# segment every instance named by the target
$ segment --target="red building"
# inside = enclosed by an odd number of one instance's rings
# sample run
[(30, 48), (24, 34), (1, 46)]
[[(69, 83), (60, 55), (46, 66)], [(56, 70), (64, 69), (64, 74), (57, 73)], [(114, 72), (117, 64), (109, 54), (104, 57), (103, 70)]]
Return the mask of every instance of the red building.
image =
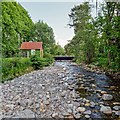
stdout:
[(30, 55), (34, 55), (38, 53), (39, 53), (40, 57), (43, 57), (43, 51), (42, 42), (23, 42), (21, 45), (20, 49), (22, 50), (23, 55), (29, 57)]

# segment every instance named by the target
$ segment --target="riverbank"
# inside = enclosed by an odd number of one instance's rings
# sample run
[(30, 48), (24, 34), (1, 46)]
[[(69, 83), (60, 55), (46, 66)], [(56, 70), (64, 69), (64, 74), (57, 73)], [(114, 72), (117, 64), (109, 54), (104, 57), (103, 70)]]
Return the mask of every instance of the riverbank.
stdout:
[(89, 65), (82, 63), (78, 65), (80, 65), (81, 66), (88, 70), (88, 71), (100, 73), (104, 73), (110, 78), (117, 81), (118, 80), (120, 80), (120, 72), (117, 72), (111, 69), (105, 69), (104, 67), (104, 69), (100, 67), (90, 64)]
[(90, 72), (74, 63), (70, 62), (55, 62), (53, 66), (51, 66), (47, 67), (42, 70), (34, 71), (14, 79), (11, 81), (5, 81), (5, 83), (1, 84), (2, 90), (2, 100), (1, 105), (3, 117), (10, 118), (70, 118), (74, 119), (78, 118), (81, 120), (92, 118), (95, 119), (99, 118), (104, 119), (104, 118), (117, 120), (118, 118), (119, 120), (120, 112), (120, 100), (119, 95), (120, 97), (119, 87), (115, 86), (107, 77), (104, 73)]

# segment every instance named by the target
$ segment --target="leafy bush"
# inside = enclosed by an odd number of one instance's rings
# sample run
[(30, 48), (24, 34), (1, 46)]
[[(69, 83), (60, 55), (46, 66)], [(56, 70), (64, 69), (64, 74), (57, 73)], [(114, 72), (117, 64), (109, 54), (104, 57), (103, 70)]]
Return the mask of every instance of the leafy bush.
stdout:
[(94, 64), (101, 67), (103, 67), (103, 68), (108, 66), (108, 62), (107, 58), (100, 57), (98, 59), (97, 57), (97, 62)]
[(29, 58), (3, 58), (2, 61), (2, 81), (0, 82), (4, 82), (5, 80), (9, 80), (21, 75), (24, 73), (28, 72), (32, 70), (33, 70), (33, 67), (36, 71), (37, 69), (41, 69), (45, 66), (46, 66), (50, 65), (53, 61), (53, 58), (52, 57), (44, 58), (40, 58), (39, 56), (33, 55), (35, 56), (31, 56), (30, 60)]
[(30, 67), (31, 69), (31, 63), (30, 59), (26, 58), (3, 58), (2, 61), (2, 81), (3, 81), (14, 78), (15, 77), (21, 75), (29, 70)]
[(44, 53), (44, 58), (46, 58), (46, 61), (50, 64), (54, 62), (53, 56), (52, 55), (48, 53)]
[(46, 66), (50, 65), (53, 61), (53, 59), (51, 58), (42, 58), (36, 55), (32, 56), (31, 55), (31, 59), (30, 57), (32, 64), (32, 65), (35, 70), (40, 69), (41, 69), (45, 66)]

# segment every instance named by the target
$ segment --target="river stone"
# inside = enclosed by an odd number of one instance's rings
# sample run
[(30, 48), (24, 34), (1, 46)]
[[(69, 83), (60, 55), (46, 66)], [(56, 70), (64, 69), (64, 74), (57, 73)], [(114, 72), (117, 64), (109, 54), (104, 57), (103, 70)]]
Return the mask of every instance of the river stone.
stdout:
[(73, 104), (69, 104), (67, 105), (69, 108), (73, 108)]
[(90, 116), (89, 115), (85, 115), (85, 118), (90, 118)]
[(67, 87), (68, 85), (67, 81), (66, 83), (63, 84)]
[(77, 110), (79, 112), (84, 112), (85, 110), (85, 108), (83, 107), (78, 107)]
[(62, 115), (64, 116), (68, 116), (71, 115), (67, 112), (63, 112)]
[(86, 114), (90, 115), (92, 112), (89, 110), (87, 110), (83, 113)]
[(101, 91), (101, 94), (107, 94), (107, 92), (105, 91)]
[(85, 106), (90, 106), (90, 103), (85, 103)]
[(120, 102), (114, 102), (113, 105), (120, 105)]
[(109, 94), (103, 94), (102, 97), (103, 100), (112, 100), (113, 98), (113, 96)]
[(52, 116), (53, 118), (58, 117), (58, 113), (53, 113)]
[(94, 84), (90, 85), (94, 88), (97, 86)]
[(120, 116), (120, 111), (116, 111), (115, 114), (115, 115)]
[(72, 113), (72, 109), (68, 109), (67, 111), (68, 113)]
[(100, 111), (104, 113), (104, 114), (111, 115), (112, 113), (112, 109), (108, 106), (102, 106), (100, 109)]
[(32, 106), (34, 104), (33, 101), (34, 100), (28, 100), (28, 106)]
[(72, 103), (70, 102), (72, 101), (67, 101), (68, 104)]
[(50, 98), (50, 96), (48, 95), (46, 95), (46, 98)]
[(18, 118), (35, 118), (35, 116), (34, 112), (30, 111), (32, 110), (26, 109), (23, 111), (18, 111), (16, 115)]
[(93, 108), (94, 108), (96, 104), (94, 102), (90, 102), (90, 107)]
[(63, 91), (61, 94), (62, 97), (64, 97), (66, 93), (66, 91)]
[(114, 106), (113, 109), (116, 110), (120, 110), (120, 106)]
[(6, 107), (10, 108), (12, 111), (14, 109), (15, 105), (11, 104), (10, 105), (6, 105)]
[(44, 102), (45, 105), (49, 105), (50, 102), (47, 100), (45, 101)]
[(81, 117), (81, 114), (79, 113), (75, 114), (74, 115), (74, 116), (76, 119)]
[(28, 100), (26, 99), (22, 100), (21, 99), (20, 104), (21, 106), (26, 107), (27, 104), (28, 106)]

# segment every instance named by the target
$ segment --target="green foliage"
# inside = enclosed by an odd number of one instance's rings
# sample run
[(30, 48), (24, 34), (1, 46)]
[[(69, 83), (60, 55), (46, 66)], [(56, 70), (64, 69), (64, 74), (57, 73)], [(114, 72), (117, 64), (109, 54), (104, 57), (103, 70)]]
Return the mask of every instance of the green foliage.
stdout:
[[(77, 62), (84, 62), (89, 64), (91, 63), (95, 63), (95, 64), (104, 68), (105, 67), (110, 69), (114, 69), (115, 71), (119, 71), (120, 69), (120, 21), (119, 13), (120, 5), (118, 2), (107, 2), (101, 6), (100, 10), (97, 15), (96, 18), (92, 18), (92, 17), (90, 14), (90, 12), (92, 8), (87, 1), (85, 3), (75, 6), (71, 9), (71, 13), (69, 15), (71, 22), (69, 25), (69, 26), (74, 28), (75, 35), (72, 40), (68, 41), (70, 42), (65, 46), (65, 50), (67, 54), (74, 55), (76, 59)], [(97, 8), (96, 6), (96, 10), (97, 12)]]
[(54, 61), (53, 56), (51, 54), (47, 53), (46, 54), (45, 52), (44, 57), (46, 60), (47, 63), (48, 61), (48, 64), (52, 64)]
[(50, 65), (53, 61), (53, 59), (49, 58), (42, 58), (36, 55), (32, 55), (34, 56), (31, 56), (30, 60), (31, 60), (33, 68), (36, 70), (41, 69), (45, 66), (46, 66)]
[(53, 44), (55, 44), (54, 36), (53, 29), (47, 25), (47, 23), (42, 22), (44, 21), (38, 21), (38, 23), (37, 21), (33, 27), (32, 26), (31, 33), (31, 37), (30, 35), (29, 40), (33, 41), (42, 42), (43, 42), (43, 45), (44, 51), (51, 53), (51, 49), (54, 49), (52, 48)]
[(94, 37), (91, 35), (93, 35), (93, 31), (94, 27), (91, 19), (91, 22), (90, 19), (92, 18), (90, 14), (90, 7), (88, 2), (85, 2), (85, 3), (78, 5), (71, 9), (71, 14), (69, 14), (69, 16), (71, 20), (70, 27), (74, 27), (75, 35), (71, 41), (70, 41), (68, 45), (65, 46), (66, 52), (69, 54), (68, 52), (70, 51), (71, 53), (75, 55), (76, 59), (76, 61), (80, 61), (79, 62), (83, 60), (87, 63), (91, 63), (94, 55), (94, 45), (93, 41)]
[(2, 81), (8, 80), (20, 75), (21, 75), (26, 72), (28, 71), (31, 66), (31, 63), (29, 59), (27, 58), (20, 58), (22, 59), (18, 58), (3, 58), (2, 61)]
[[(58, 44), (56, 45), (55, 43), (53, 29), (45, 23), (42, 21), (38, 21), (38, 22), (34, 24), (30, 17), (28, 13), (19, 3), (15, 2), (3, 2), (1, 3), (2, 5), (2, 19), (0, 19), (1, 22), (2, 20), (2, 55), (4, 58), (2, 61), (3, 65), (2, 63), (3, 70), (2, 68), (2, 74), (3, 80), (6, 80), (11, 79), (22, 74), (23, 73), (28, 69), (33, 66), (34, 69), (41, 69), (45, 66), (47, 66), (53, 63), (53, 56), (63, 54), (64, 52), (63, 48), (59, 45)], [(43, 42), (44, 58), (40, 58), (40, 51), (37, 51), (36, 49), (36, 56), (32, 56), (30, 59), (24, 58), (20, 58), (20, 49), (19, 49), (22, 42), (26, 42), (24, 41), (32, 41)], [(18, 57), (19, 58), (14, 58), (14, 57)]]
[(57, 43), (58, 44), (54, 44), (51, 50), (51, 52), (54, 56), (61, 55), (65, 55), (65, 52), (63, 48)]
[(13, 2), (2, 2), (2, 52), (4, 57), (11, 57), (15, 56), (19, 53), (19, 49), (20, 45), (23, 41), (27, 41), (30, 34), (31, 27), (34, 25), (31, 19), (28, 14), (28, 13), (19, 3)]
[(63, 50), (60, 45), (55, 45), (55, 42), (53, 30), (48, 24), (41, 21), (40, 20), (34, 24), (30, 17), (29, 16), (28, 12), (18, 3), (14, 2), (3, 2), (2, 5), (2, 51), (3, 57), (8, 57), (6, 58), (19, 56), (18, 54), (20, 53), (20, 49), (19, 49), (22, 42), (28, 41), (32, 41), (43, 42), (43, 46), (44, 52), (54, 55), (58, 54), (58, 55), (63, 53)]

